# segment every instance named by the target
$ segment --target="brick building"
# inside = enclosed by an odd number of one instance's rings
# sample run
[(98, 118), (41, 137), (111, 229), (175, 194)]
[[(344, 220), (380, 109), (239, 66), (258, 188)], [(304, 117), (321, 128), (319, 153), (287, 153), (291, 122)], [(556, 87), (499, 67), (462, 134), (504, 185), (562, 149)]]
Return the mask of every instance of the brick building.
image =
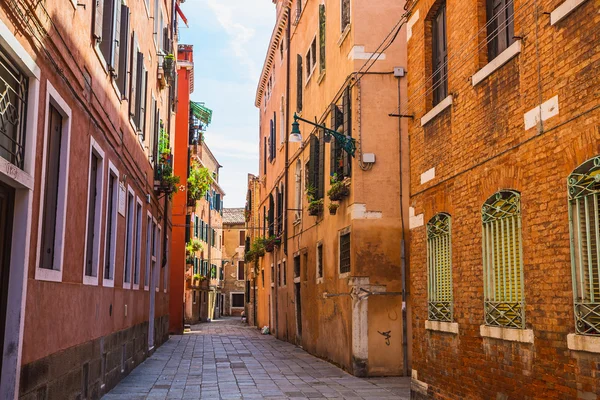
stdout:
[(97, 399), (168, 339), (168, 243), (171, 230), (171, 211), (168, 193), (174, 189), (171, 147), (173, 137), (175, 92), (173, 49), (176, 44), (176, 2), (162, 1), (119, 2), (108, 0), (95, 2), (10, 0), (0, 3), (0, 208), (1, 212), (0, 265), (0, 340), (2, 344), (0, 398)]
[(245, 260), (244, 256), (245, 252), (246, 234), (245, 223), (245, 208), (225, 208), (223, 215), (223, 261), (224, 277), (222, 293), (223, 307), (223, 315), (236, 316), (241, 315), (244, 311), (249, 298), (250, 290), (247, 286)]
[[(261, 189), (262, 185), (258, 177), (252, 174), (248, 174), (247, 181), (248, 188), (245, 209), (244, 208), (246, 236), (245, 251), (249, 251), (251, 245), (257, 238), (261, 237), (263, 230), (261, 226), (260, 215), (260, 207)], [(257, 317), (259, 304), (257, 295), (258, 281), (264, 279), (264, 273), (261, 277), (257, 272), (259, 271), (259, 262), (247, 261), (244, 256), (246, 271), (246, 297), (245, 313), (249, 325), (259, 327)], [(262, 314), (267, 316), (267, 311)], [(266, 307), (262, 303), (261, 306)]]
[[(260, 197), (252, 200), (254, 230), (265, 240), (265, 254), (260, 256), (256, 270), (256, 323), (261, 327), (267, 325), (278, 338), (297, 344), (313, 354), (332, 361), (358, 376), (405, 374), (409, 366), (408, 338), (403, 305), (403, 239), (408, 230), (408, 200), (406, 122), (386, 115), (406, 92), (402, 75), (406, 60), (405, 42), (406, 30), (401, 23), (405, 18), (404, 3), (396, 1), (332, 0), (318, 2), (276, 0), (276, 21), (258, 87), (255, 104), (260, 113)], [(299, 122), (300, 135), (290, 136), (295, 113), (333, 129), (340, 136), (337, 140), (306, 122)], [(356, 145), (355, 155), (350, 147)]]
[(409, 1), (408, 42), (408, 98), (396, 113), (410, 116), (411, 214), (410, 270), (413, 338), (412, 398), (534, 399), (594, 399), (600, 396), (598, 353), (600, 349), (599, 211), (597, 205), (600, 156), (600, 23), (599, 0), (509, 0), (470, 2)]

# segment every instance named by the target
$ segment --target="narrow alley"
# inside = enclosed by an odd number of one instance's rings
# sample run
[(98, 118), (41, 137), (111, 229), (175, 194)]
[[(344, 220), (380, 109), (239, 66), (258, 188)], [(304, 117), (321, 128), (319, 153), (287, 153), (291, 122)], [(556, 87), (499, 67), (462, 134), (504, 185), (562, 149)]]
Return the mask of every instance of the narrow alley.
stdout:
[(278, 340), (269, 335), (261, 335), (257, 329), (241, 323), (239, 318), (226, 318), (208, 323), (193, 326), (191, 333), (181, 336), (173, 336), (102, 399), (110, 400), (165, 399), (315, 399), (319, 398), (336, 399), (409, 399), (410, 378), (377, 378), (363, 379), (355, 377), (289, 343)]

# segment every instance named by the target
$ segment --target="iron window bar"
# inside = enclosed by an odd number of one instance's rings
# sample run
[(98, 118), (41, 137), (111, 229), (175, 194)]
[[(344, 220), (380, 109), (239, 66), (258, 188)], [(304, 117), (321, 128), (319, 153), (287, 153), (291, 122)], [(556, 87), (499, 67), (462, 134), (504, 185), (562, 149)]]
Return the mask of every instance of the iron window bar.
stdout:
[(453, 322), (453, 317), (452, 264), (451, 249), (451, 218), (449, 214), (443, 213), (438, 213), (427, 223), (427, 252), (428, 274), (428, 319), (432, 321)]

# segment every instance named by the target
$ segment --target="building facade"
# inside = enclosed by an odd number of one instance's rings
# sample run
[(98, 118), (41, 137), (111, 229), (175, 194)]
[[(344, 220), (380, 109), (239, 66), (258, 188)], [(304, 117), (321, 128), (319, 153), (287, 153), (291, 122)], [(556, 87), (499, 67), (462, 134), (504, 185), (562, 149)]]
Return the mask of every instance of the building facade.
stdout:
[(246, 235), (245, 223), (245, 208), (225, 208), (223, 215), (223, 262), (224, 276), (222, 293), (223, 307), (223, 315), (232, 316), (239, 316), (245, 313), (245, 308), (249, 302), (250, 287), (246, 277), (245, 254)]
[[(369, 2), (360, 0), (311, 2), (276, 0), (277, 17), (256, 96), (260, 117), (260, 195), (257, 215), (265, 254), (260, 256), (257, 287), (257, 324), (269, 326), (276, 337), (299, 345), (311, 353), (334, 362), (357, 376), (398, 375), (408, 373), (409, 361), (405, 285), (406, 279), (403, 245), (408, 228), (408, 190), (406, 121), (387, 116), (406, 92), (403, 75), (406, 59), (405, 41), (406, 29), (400, 22), (405, 18), (404, 2), (390, 1)], [(298, 123), (302, 135), (290, 137), (294, 113), (332, 129), (340, 136), (336, 139), (305, 122)]]
[(168, 338), (168, 245), (171, 229), (171, 208), (168, 194), (174, 190), (171, 144), (174, 134), (175, 83), (173, 53), (176, 40), (176, 2), (145, 1), (125, 4), (109, 0), (85, 4), (75, 2), (11, 0), (0, 4), (0, 207), (1, 211), (0, 268), (1, 283), (0, 320), (2, 349), (0, 398), (95, 399), (110, 389)]
[(202, 190), (203, 194), (202, 198), (190, 202), (191, 207), (188, 207), (188, 222), (189, 230), (186, 242), (196, 241), (200, 244), (200, 248), (188, 254), (187, 262), (185, 304), (185, 319), (187, 323), (205, 322), (220, 317), (222, 308), (221, 303), (221, 291), (223, 278), (222, 257), (222, 248), (223, 244), (222, 227), (223, 200), (225, 193), (219, 185), (219, 170), (222, 166), (218, 162), (201, 136), (198, 143), (193, 145), (190, 150), (190, 164), (195, 164), (208, 175), (206, 185)]
[[(247, 300), (245, 308), (245, 314), (249, 325), (255, 326), (260, 328), (258, 317), (258, 283), (264, 278), (264, 274), (260, 276), (262, 258), (258, 258), (249, 261), (247, 255), (256, 239), (261, 237), (263, 230), (261, 224), (260, 215), (261, 187), (263, 186), (258, 177), (252, 174), (248, 174), (247, 181), (248, 188), (244, 213), (246, 224), (245, 262), (246, 272), (246, 292)], [(261, 303), (263, 307), (263, 315), (268, 315), (268, 309), (265, 305)]]
[(408, 98), (397, 113), (409, 115), (411, 180), (410, 258), (413, 335), (412, 398), (543, 399), (594, 399), (600, 397), (598, 354), (600, 350), (600, 282), (598, 278), (599, 211), (597, 206), (600, 130), (599, 74), (600, 1), (541, 0), (537, 1), (506, 0), (471, 2), (422, 1), (409, 3), (408, 70)]

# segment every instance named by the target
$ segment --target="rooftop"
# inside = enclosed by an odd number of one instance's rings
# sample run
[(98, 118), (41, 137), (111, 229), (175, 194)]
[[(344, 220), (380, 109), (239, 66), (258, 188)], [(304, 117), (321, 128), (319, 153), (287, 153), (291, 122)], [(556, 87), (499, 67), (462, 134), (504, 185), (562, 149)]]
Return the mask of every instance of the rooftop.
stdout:
[(223, 215), (222, 220), (223, 224), (245, 224), (244, 208), (223, 208)]

